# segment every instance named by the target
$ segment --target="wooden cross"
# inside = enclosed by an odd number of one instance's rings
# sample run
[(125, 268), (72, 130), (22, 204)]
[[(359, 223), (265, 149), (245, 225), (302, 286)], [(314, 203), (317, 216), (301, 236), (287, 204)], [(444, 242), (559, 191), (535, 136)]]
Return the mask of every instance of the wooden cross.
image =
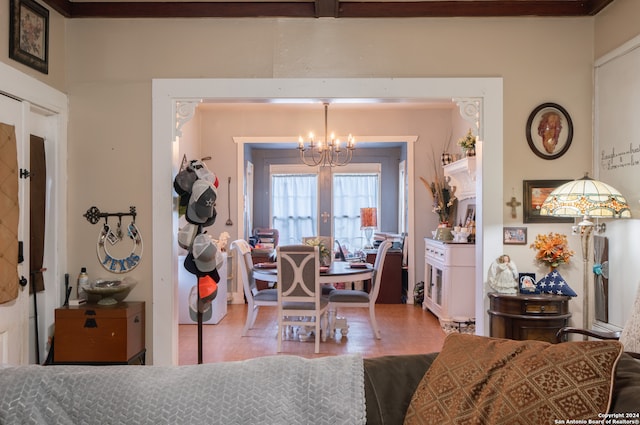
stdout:
[(326, 211), (321, 214), (321, 218), (322, 218), (324, 223), (327, 223), (328, 219), (330, 216), (330, 214)]
[(516, 207), (520, 206), (522, 202), (518, 202), (515, 197), (516, 196), (512, 196), (510, 202), (507, 202), (506, 205), (510, 207), (511, 207), (511, 216), (512, 218), (516, 218), (517, 216), (517, 212)]

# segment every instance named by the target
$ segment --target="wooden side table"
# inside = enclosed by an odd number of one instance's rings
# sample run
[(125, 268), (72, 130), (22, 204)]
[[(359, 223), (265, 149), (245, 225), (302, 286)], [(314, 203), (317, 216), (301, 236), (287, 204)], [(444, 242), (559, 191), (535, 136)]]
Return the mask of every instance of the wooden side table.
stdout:
[(568, 304), (571, 297), (556, 295), (526, 295), (520, 294), (512, 295), (493, 293), (489, 293), (490, 307), (488, 311), (490, 318), (490, 336), (518, 340), (537, 340), (555, 343), (557, 330), (566, 326), (571, 315)]
[(88, 304), (58, 308), (55, 313), (54, 355), (53, 364), (145, 364), (145, 302), (121, 302), (114, 305), (103, 306), (96, 304)]

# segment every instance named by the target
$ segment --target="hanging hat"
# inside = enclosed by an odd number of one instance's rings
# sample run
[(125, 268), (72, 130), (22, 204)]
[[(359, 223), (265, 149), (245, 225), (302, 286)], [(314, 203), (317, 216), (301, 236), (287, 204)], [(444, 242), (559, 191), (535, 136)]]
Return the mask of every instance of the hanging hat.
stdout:
[(211, 276), (207, 275), (198, 278), (198, 284), (200, 301), (206, 303), (210, 303), (217, 295), (218, 285)]
[(196, 236), (192, 246), (192, 252), (194, 261), (199, 271), (204, 272), (210, 272), (216, 269), (218, 264), (217, 245), (209, 235), (204, 233)]
[(217, 189), (219, 185), (219, 181), (215, 173), (211, 172), (204, 163), (200, 160), (192, 160), (190, 163), (189, 168), (197, 174), (197, 178), (211, 182)]
[(192, 244), (198, 230), (198, 226), (191, 223), (186, 223), (178, 232), (178, 243), (181, 248), (188, 250), (190, 250)]
[(560, 274), (560, 273), (555, 270), (546, 275), (539, 281), (537, 282), (536, 286), (539, 293), (547, 294), (560, 295), (564, 295), (573, 297), (577, 296), (577, 295)]
[(182, 196), (191, 192), (193, 184), (198, 178), (196, 174), (191, 168), (186, 168), (178, 173), (174, 179), (174, 189), (178, 195)]
[(210, 276), (216, 283), (220, 281), (220, 277), (217, 268), (210, 271), (201, 271), (196, 264), (193, 255), (190, 251), (185, 258), (183, 265), (187, 271), (198, 277), (205, 276)]
[(205, 180), (198, 179), (193, 183), (191, 194), (187, 208), (187, 218), (191, 223), (202, 224), (204, 223), (214, 216), (215, 210), (214, 205), (217, 197), (215, 189), (212, 183)]
[(212, 315), (212, 306), (210, 302), (206, 303), (198, 300), (198, 288), (195, 284), (191, 289), (188, 297), (189, 303), (189, 311), (190, 317), (194, 322), (198, 322), (198, 310), (202, 315), (202, 321), (205, 322), (211, 319)]

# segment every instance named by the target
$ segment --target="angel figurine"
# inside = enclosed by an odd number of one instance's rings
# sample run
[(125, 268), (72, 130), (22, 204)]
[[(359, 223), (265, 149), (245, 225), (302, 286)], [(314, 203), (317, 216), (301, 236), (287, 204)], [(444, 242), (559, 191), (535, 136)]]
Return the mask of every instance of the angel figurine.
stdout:
[(518, 272), (515, 264), (508, 255), (504, 254), (494, 261), (490, 267), (489, 272), (489, 284), (492, 289), (499, 293), (508, 294), (516, 294), (518, 291)]

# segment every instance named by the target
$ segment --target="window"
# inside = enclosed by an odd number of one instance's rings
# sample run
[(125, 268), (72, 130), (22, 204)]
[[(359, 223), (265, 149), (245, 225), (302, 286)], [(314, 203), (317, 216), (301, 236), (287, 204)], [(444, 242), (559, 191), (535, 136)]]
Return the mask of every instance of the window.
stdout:
[(379, 197), (380, 187), (380, 164), (351, 164), (347, 166), (334, 169), (332, 174), (333, 204), (333, 232), (334, 238), (351, 250), (363, 248), (365, 241), (360, 225), (360, 208), (369, 207), (376, 207), (380, 213)]
[(302, 237), (317, 234), (318, 222), (318, 175), (317, 168), (311, 168), (307, 166), (289, 165), (272, 165), (270, 169), (271, 181), (271, 207), (272, 227), (279, 230), (279, 245), (300, 243)]
[[(318, 167), (309, 167), (305, 165), (270, 165), (271, 187), (271, 227), (279, 230), (279, 244), (296, 244), (301, 242), (303, 237), (329, 234), (350, 250), (360, 250), (366, 242), (360, 226), (360, 207), (377, 207), (380, 212), (380, 180), (381, 168), (380, 164), (350, 164), (346, 166), (320, 170)], [(333, 220), (327, 224), (319, 223), (320, 211), (332, 211)], [(321, 181), (330, 183), (331, 187), (320, 187)], [(325, 173), (331, 173), (330, 179), (321, 177)], [(328, 205), (321, 205), (322, 201)], [(320, 191), (324, 194), (321, 198)]]

